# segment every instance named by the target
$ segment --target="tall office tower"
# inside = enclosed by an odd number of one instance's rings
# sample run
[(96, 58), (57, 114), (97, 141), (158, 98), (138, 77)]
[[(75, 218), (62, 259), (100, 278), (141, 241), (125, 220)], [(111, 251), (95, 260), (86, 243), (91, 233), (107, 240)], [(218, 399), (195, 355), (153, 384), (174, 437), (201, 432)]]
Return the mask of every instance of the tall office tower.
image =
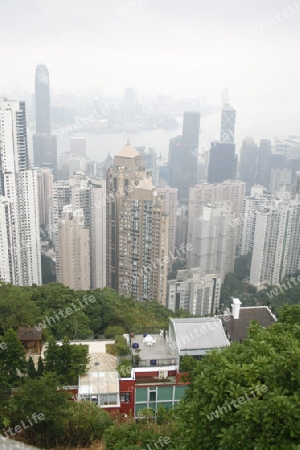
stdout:
[(182, 139), (183, 143), (190, 147), (191, 151), (193, 150), (198, 151), (199, 142), (200, 122), (200, 113), (196, 111), (189, 111), (185, 112), (184, 111), (183, 122)]
[(56, 179), (57, 176), (57, 137), (53, 135), (42, 135), (35, 134), (33, 137), (33, 145), (34, 161), (34, 165), (39, 168), (48, 168), (52, 170)]
[(169, 235), (168, 244), (168, 248), (170, 253), (174, 254), (176, 241), (176, 222), (177, 200), (177, 189), (167, 186), (165, 187), (159, 188), (158, 187), (156, 191), (159, 198), (160, 196), (163, 200), (163, 206), (164, 212), (168, 215), (169, 219), (169, 224), (168, 237)]
[(221, 278), (213, 274), (202, 275), (199, 268), (188, 270), (180, 270), (177, 272), (176, 279), (168, 281), (168, 294), (167, 305), (168, 309), (175, 311), (179, 309), (188, 310), (192, 315), (202, 316), (216, 314), (219, 308), (219, 304), (221, 285)]
[(50, 208), (52, 207), (53, 191), (53, 174), (50, 169), (41, 169), (37, 171), (38, 190), (39, 212), (39, 225), (49, 228), (50, 224)]
[[(18, 285), (24, 285), (41, 284), (41, 273), (39, 227), (39, 220), (36, 171), (29, 169), (26, 126), (25, 102), (10, 101), (3, 99), (0, 103), (0, 200), (1, 207), (0, 234), (0, 258), (5, 265), (0, 264), (0, 279)], [(5, 255), (2, 254), (5, 249)]]
[(164, 213), (162, 200), (158, 198), (151, 180), (146, 174), (141, 157), (137, 150), (128, 143), (114, 159), (114, 163), (107, 173), (107, 282), (108, 286), (116, 290), (122, 295), (133, 296), (137, 301), (154, 300), (165, 304), (166, 294), (167, 264), (163, 264), (164, 258), (168, 253), (168, 216)]
[(214, 184), (203, 182), (198, 184), (189, 190), (189, 223), (192, 223), (192, 218), (203, 214), (204, 207), (208, 204), (215, 203), (230, 203), (232, 213), (237, 217), (242, 214), (244, 197), (245, 197), (246, 183), (239, 180), (227, 180), (222, 183)]
[(71, 201), (73, 208), (82, 209), (85, 217), (85, 228), (89, 229), (90, 241), (90, 284), (92, 289), (102, 288), (106, 286), (106, 184), (105, 180), (101, 180), (97, 179), (91, 180), (82, 175), (78, 175), (70, 179)]
[(171, 187), (174, 187), (178, 189), (178, 197), (181, 203), (187, 203), (188, 199), (188, 191), (190, 187), (194, 186), (197, 182), (198, 152), (200, 125), (200, 113), (198, 112), (189, 111), (184, 113), (182, 137), (179, 136), (170, 140), (169, 151), (169, 164), (171, 171)]
[(258, 211), (255, 226), (254, 243), (250, 274), (250, 284), (257, 287), (267, 284), (270, 285), (275, 285), (287, 276), (294, 273), (300, 269), (300, 202), (298, 198), (292, 201), (274, 201), (272, 205), (269, 209), (262, 211)]
[(185, 247), (187, 243), (188, 227), (188, 206), (186, 205), (182, 205), (177, 207), (176, 216), (176, 236), (175, 245), (178, 250), (182, 245)]
[(80, 209), (73, 209), (72, 205), (63, 206), (62, 218), (58, 222), (59, 257), (60, 265), (59, 277), (57, 281), (75, 290), (90, 290), (90, 253), (89, 230), (85, 228), (84, 219), (84, 212)]
[(50, 91), (49, 73), (46, 65), (39, 65), (36, 67), (35, 78), (35, 98), (36, 120), (36, 133), (50, 135), (51, 133), (51, 114)]
[(289, 189), (291, 188), (292, 180), (292, 174), (290, 169), (284, 168), (282, 169), (271, 169), (270, 184), (270, 192), (274, 194), (278, 192), (284, 187), (288, 188)]
[(225, 205), (212, 205), (204, 207), (203, 215), (194, 218), (192, 223), (191, 238), (189, 242), (192, 246), (192, 250), (187, 255), (187, 265), (189, 269), (196, 268), (201, 268), (201, 274), (209, 274), (214, 273), (221, 277), (223, 283), (226, 274), (234, 270), (235, 247), (237, 228), (232, 226), (233, 215), (231, 213), (230, 205)]
[(71, 137), (70, 140), (69, 151), (71, 155), (86, 156), (86, 139), (82, 137)]
[(261, 140), (258, 148), (257, 163), (256, 180), (256, 184), (260, 185), (267, 189), (269, 188), (270, 181), (271, 163), (271, 141), (267, 139)]
[(272, 153), (271, 156), (271, 168), (276, 169), (283, 169), (287, 167), (287, 162), (286, 155), (283, 153)]
[(246, 194), (249, 195), (252, 187), (255, 185), (256, 174), (257, 164), (257, 145), (252, 138), (247, 138), (243, 140), (242, 144), (240, 160), (240, 179), (246, 182)]
[(222, 90), (222, 106), (226, 106), (225, 105), (230, 103), (229, 100), (229, 89), (227, 87)]
[(39, 168), (50, 168), (53, 172), (55, 180), (57, 177), (57, 137), (51, 134), (51, 114), (50, 91), (49, 75), (47, 67), (43, 65), (39, 65), (36, 67), (35, 78), (35, 97), (36, 119), (36, 133), (33, 137), (33, 145), (34, 165)]
[(244, 200), (243, 211), (239, 224), (241, 225), (241, 230), (239, 238), (239, 247), (238, 252), (240, 256), (245, 255), (253, 251), (254, 241), (254, 235), (257, 211), (270, 207), (272, 199), (271, 195), (266, 193), (263, 186), (256, 185), (251, 188), (251, 195), (246, 197)]
[(210, 183), (220, 183), (226, 180), (235, 180), (235, 144), (230, 143), (226, 143), (212, 142), (210, 150), (209, 159), (207, 181)]
[(235, 125), (236, 117), (236, 110), (231, 106), (228, 103), (223, 105), (221, 119), (221, 134), (220, 141), (223, 143), (229, 143), (233, 144), (234, 142)]

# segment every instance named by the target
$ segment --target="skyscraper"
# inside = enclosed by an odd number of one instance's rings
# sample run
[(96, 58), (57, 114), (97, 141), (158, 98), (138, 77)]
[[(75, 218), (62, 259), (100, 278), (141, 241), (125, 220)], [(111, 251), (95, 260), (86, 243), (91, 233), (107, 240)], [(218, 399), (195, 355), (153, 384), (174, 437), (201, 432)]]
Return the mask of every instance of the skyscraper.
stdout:
[(187, 203), (188, 199), (188, 194), (189, 188), (193, 186), (197, 183), (198, 152), (200, 125), (200, 113), (192, 111), (184, 112), (182, 136), (179, 136), (170, 140), (169, 151), (169, 164), (171, 172), (171, 187), (178, 188), (178, 197), (181, 203)]
[(58, 222), (59, 257), (60, 265), (59, 277), (57, 281), (75, 290), (90, 290), (90, 253), (89, 230), (85, 228), (84, 219), (84, 214), (82, 209), (73, 209), (72, 205), (68, 205), (63, 207), (62, 217)]
[(47, 67), (44, 65), (39, 65), (36, 67), (35, 78), (35, 96), (36, 118), (36, 134), (51, 134), (51, 115), (50, 92), (49, 73)]
[(234, 217), (231, 212), (230, 205), (211, 205), (204, 207), (203, 215), (193, 218), (189, 242), (193, 248), (187, 255), (187, 265), (189, 269), (197, 268), (201, 268), (200, 274), (215, 274), (221, 277), (223, 283), (226, 273), (233, 272), (235, 253), (235, 248), (237, 229), (231, 225)]
[(294, 273), (300, 269), (300, 202), (298, 197), (292, 201), (287, 201), (275, 200), (270, 207), (262, 211), (258, 211), (256, 219), (255, 228), (253, 252), (250, 273), (250, 284), (258, 287), (265, 284), (271, 285), (275, 285), (287, 276)]
[(168, 232), (169, 222), (167, 214), (164, 212), (162, 199), (159, 198), (152, 183), (151, 177), (147, 177), (141, 156), (129, 143), (115, 156), (113, 165), (107, 172), (107, 271), (107, 285), (125, 296), (132, 296), (138, 301), (154, 300), (164, 304), (166, 300), (167, 276), (167, 262), (163, 261), (168, 254)]
[(209, 160), (207, 180), (210, 183), (220, 183), (226, 180), (235, 180), (235, 144), (231, 143), (217, 142), (212, 142), (209, 155)]
[(102, 288), (106, 286), (106, 184), (105, 180), (96, 179), (90, 180), (83, 175), (78, 175), (70, 179), (71, 201), (73, 208), (82, 209), (84, 214), (85, 222), (85, 228), (89, 229), (90, 245), (90, 274), (91, 278), (90, 283), (91, 289)]
[(240, 179), (246, 183), (246, 194), (249, 195), (252, 187), (255, 185), (256, 174), (257, 164), (257, 145), (252, 138), (247, 138), (243, 140), (242, 144), (240, 160)]
[(48, 135), (34, 134), (33, 137), (33, 145), (34, 161), (34, 165), (39, 168), (48, 168), (52, 170), (54, 176), (56, 180), (57, 176), (57, 137), (53, 135)]
[(256, 184), (260, 185), (267, 189), (269, 188), (270, 181), (271, 163), (271, 141), (267, 139), (261, 139), (258, 150), (257, 163)]
[(235, 125), (236, 115), (236, 110), (231, 106), (228, 103), (223, 105), (221, 119), (221, 134), (220, 141), (225, 143), (229, 143), (233, 144), (234, 142)]
[(241, 218), (239, 222), (241, 230), (239, 238), (239, 247), (238, 251), (239, 255), (245, 255), (253, 251), (254, 241), (254, 235), (256, 219), (258, 211), (271, 205), (271, 195), (264, 192), (264, 188), (256, 184), (251, 190), (251, 195), (246, 197), (244, 200), (243, 210)]
[(41, 273), (39, 227), (38, 192), (36, 171), (29, 169), (26, 126), (25, 102), (2, 100), (0, 102), (0, 207), (1, 211), (0, 230), (0, 257), (2, 264), (0, 264), (0, 279), (18, 285), (24, 285), (41, 284)]
[(57, 137), (51, 134), (51, 114), (50, 91), (49, 75), (47, 67), (43, 65), (39, 65), (36, 67), (35, 78), (35, 96), (36, 118), (36, 133), (33, 137), (33, 143), (34, 165), (40, 168), (50, 168), (53, 172), (55, 179), (57, 178)]
[(157, 188), (156, 192), (158, 196), (160, 196), (163, 200), (163, 204), (164, 212), (168, 215), (169, 219), (169, 230), (168, 235), (169, 233), (168, 245), (169, 251), (173, 254), (175, 250), (176, 234), (176, 222), (177, 200), (177, 189), (166, 186), (167, 187)]
[(203, 214), (204, 207), (209, 204), (230, 202), (232, 212), (237, 218), (242, 212), (246, 186), (245, 182), (238, 180), (228, 180), (217, 184), (212, 184), (205, 182), (200, 183), (189, 190), (189, 223), (192, 222), (193, 217)]

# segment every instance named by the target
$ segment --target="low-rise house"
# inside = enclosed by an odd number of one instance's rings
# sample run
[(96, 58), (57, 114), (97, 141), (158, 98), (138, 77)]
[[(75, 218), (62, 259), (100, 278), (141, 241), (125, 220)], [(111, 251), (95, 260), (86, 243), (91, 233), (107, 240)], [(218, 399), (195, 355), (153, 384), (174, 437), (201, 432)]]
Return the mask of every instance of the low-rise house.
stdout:
[(42, 331), (38, 331), (35, 327), (19, 327), (18, 332), (18, 337), (19, 339), (23, 345), (27, 354), (34, 355), (40, 355), (41, 354), (42, 344)]
[(276, 318), (269, 308), (267, 306), (245, 307), (241, 307), (241, 301), (237, 298), (232, 298), (231, 313), (225, 314), (221, 317), (225, 331), (226, 335), (230, 342), (236, 341), (237, 342), (242, 342), (247, 336), (247, 331), (250, 324), (252, 320), (255, 320), (264, 328), (269, 326), (276, 322)]

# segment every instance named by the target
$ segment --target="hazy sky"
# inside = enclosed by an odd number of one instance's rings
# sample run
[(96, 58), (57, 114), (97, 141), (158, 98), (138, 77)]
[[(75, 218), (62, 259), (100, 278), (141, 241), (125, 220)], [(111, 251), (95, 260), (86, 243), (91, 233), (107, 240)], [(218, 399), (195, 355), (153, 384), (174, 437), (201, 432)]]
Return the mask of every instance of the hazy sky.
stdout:
[(135, 86), (141, 95), (154, 95), (159, 93), (183, 97), (206, 95), (210, 101), (220, 101), (220, 90), (225, 86), (230, 87), (232, 103), (238, 104), (269, 100), (300, 105), (300, 57), (300, 0), (120, 0), (0, 0), (1, 19), (0, 38), (1, 69), (0, 74), (0, 94), (17, 89), (33, 90), (34, 71), (37, 63), (45, 63), (50, 71), (52, 91), (57, 92), (64, 90), (87, 89), (93, 86), (100, 86), (105, 94), (121, 95), (126, 86)]

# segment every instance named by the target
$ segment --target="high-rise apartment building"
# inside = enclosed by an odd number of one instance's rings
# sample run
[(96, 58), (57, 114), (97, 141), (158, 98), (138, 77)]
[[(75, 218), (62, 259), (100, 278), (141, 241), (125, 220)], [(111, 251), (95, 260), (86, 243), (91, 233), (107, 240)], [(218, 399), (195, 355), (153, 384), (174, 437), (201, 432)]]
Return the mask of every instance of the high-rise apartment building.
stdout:
[(188, 310), (192, 315), (202, 316), (214, 314), (218, 312), (221, 287), (221, 278), (213, 274), (202, 275), (199, 268), (189, 270), (181, 270), (177, 272), (176, 279), (168, 281), (168, 294), (167, 305), (168, 309), (175, 311), (179, 309)]
[(227, 103), (223, 105), (221, 119), (221, 134), (220, 141), (223, 143), (229, 143), (233, 144), (234, 142), (235, 125), (236, 115), (236, 110), (231, 106)]
[(252, 187), (255, 185), (257, 165), (257, 155), (258, 151), (257, 149), (257, 145), (252, 138), (247, 138), (243, 140), (242, 145), (240, 159), (240, 179), (246, 182), (246, 194), (249, 195)]
[(257, 212), (255, 227), (253, 251), (250, 274), (250, 284), (259, 287), (266, 284), (271, 285), (275, 285), (287, 276), (292, 274), (300, 269), (300, 202), (297, 195), (295, 200), (289, 201), (275, 200), (269, 208)]
[(132, 296), (138, 301), (154, 300), (165, 305), (167, 290), (167, 262), (164, 258), (168, 258), (168, 240), (169, 218), (164, 212), (162, 199), (159, 198), (152, 183), (151, 178), (146, 178), (141, 180), (137, 186), (126, 196), (121, 199), (121, 204), (119, 220), (119, 286), (118, 290), (119, 294), (128, 297)]
[(58, 220), (58, 233), (59, 249), (58, 249), (60, 265), (59, 277), (57, 281), (75, 290), (90, 290), (90, 247), (89, 230), (85, 226), (83, 209), (73, 209), (72, 205), (63, 206), (62, 218)]
[(237, 221), (240, 226), (239, 247), (238, 252), (240, 256), (245, 255), (253, 251), (255, 226), (256, 221), (257, 211), (267, 208), (271, 205), (272, 197), (271, 195), (266, 193), (264, 187), (257, 185), (251, 188), (251, 195), (246, 197), (244, 200), (243, 209), (242, 215), (238, 217), (242, 220)]
[(41, 272), (39, 226), (38, 192), (36, 171), (29, 168), (27, 141), (25, 103), (3, 99), (0, 102), (0, 203), (1, 207), (0, 234), (0, 259), (4, 262), (0, 266), (0, 279), (18, 285), (24, 285), (41, 284)]
[(106, 184), (105, 180), (96, 179), (91, 180), (82, 175), (78, 175), (70, 179), (71, 201), (73, 208), (82, 209), (84, 214), (85, 226), (89, 231), (90, 241), (90, 274), (91, 278), (90, 283), (92, 289), (102, 288), (106, 286)]
[(52, 171), (49, 169), (41, 169), (37, 171), (38, 190), (39, 210), (39, 222), (40, 226), (43, 226), (49, 228), (51, 224), (51, 217), (50, 208), (52, 207), (53, 193), (53, 184), (54, 180)]
[(214, 205), (204, 206), (203, 215), (193, 218), (191, 229), (189, 236), (189, 243), (193, 249), (187, 255), (187, 265), (189, 269), (196, 268), (200, 268), (200, 274), (215, 274), (221, 277), (223, 283), (226, 273), (233, 272), (234, 266), (234, 261), (236, 248), (235, 248), (237, 228), (231, 225), (234, 217), (231, 212), (230, 204), (224, 205)]
[(217, 142), (212, 142), (209, 154), (209, 159), (207, 179), (208, 183), (220, 183), (226, 180), (235, 180), (235, 168), (236, 164), (235, 159), (235, 144), (231, 143)]
[(237, 217), (242, 214), (243, 202), (245, 197), (246, 183), (239, 180), (227, 180), (223, 182), (215, 184), (204, 182), (198, 184), (189, 190), (189, 223), (191, 223), (193, 218), (203, 214), (204, 207), (209, 204), (222, 203), (230, 203), (232, 213)]
[(272, 167), (270, 177), (270, 192), (274, 194), (278, 192), (283, 188), (290, 188), (292, 183), (292, 172), (291, 170), (286, 168), (280, 169), (273, 169)]
[(172, 188), (168, 186), (156, 189), (158, 197), (161, 197), (163, 201), (163, 206), (164, 212), (168, 215), (169, 219), (169, 228), (168, 233), (169, 237), (168, 242), (168, 247), (169, 251), (173, 254), (175, 250), (176, 240), (176, 222), (177, 200), (177, 194), (178, 190), (176, 188)]
[(138, 301), (154, 300), (164, 304), (166, 300), (167, 274), (167, 263), (163, 259), (168, 256), (168, 234), (169, 222), (168, 217), (164, 212), (162, 200), (158, 196), (152, 183), (151, 178), (146, 176), (145, 168), (141, 157), (137, 150), (128, 143), (115, 157), (113, 166), (107, 172), (107, 285), (118, 291), (121, 295), (132, 296)]

